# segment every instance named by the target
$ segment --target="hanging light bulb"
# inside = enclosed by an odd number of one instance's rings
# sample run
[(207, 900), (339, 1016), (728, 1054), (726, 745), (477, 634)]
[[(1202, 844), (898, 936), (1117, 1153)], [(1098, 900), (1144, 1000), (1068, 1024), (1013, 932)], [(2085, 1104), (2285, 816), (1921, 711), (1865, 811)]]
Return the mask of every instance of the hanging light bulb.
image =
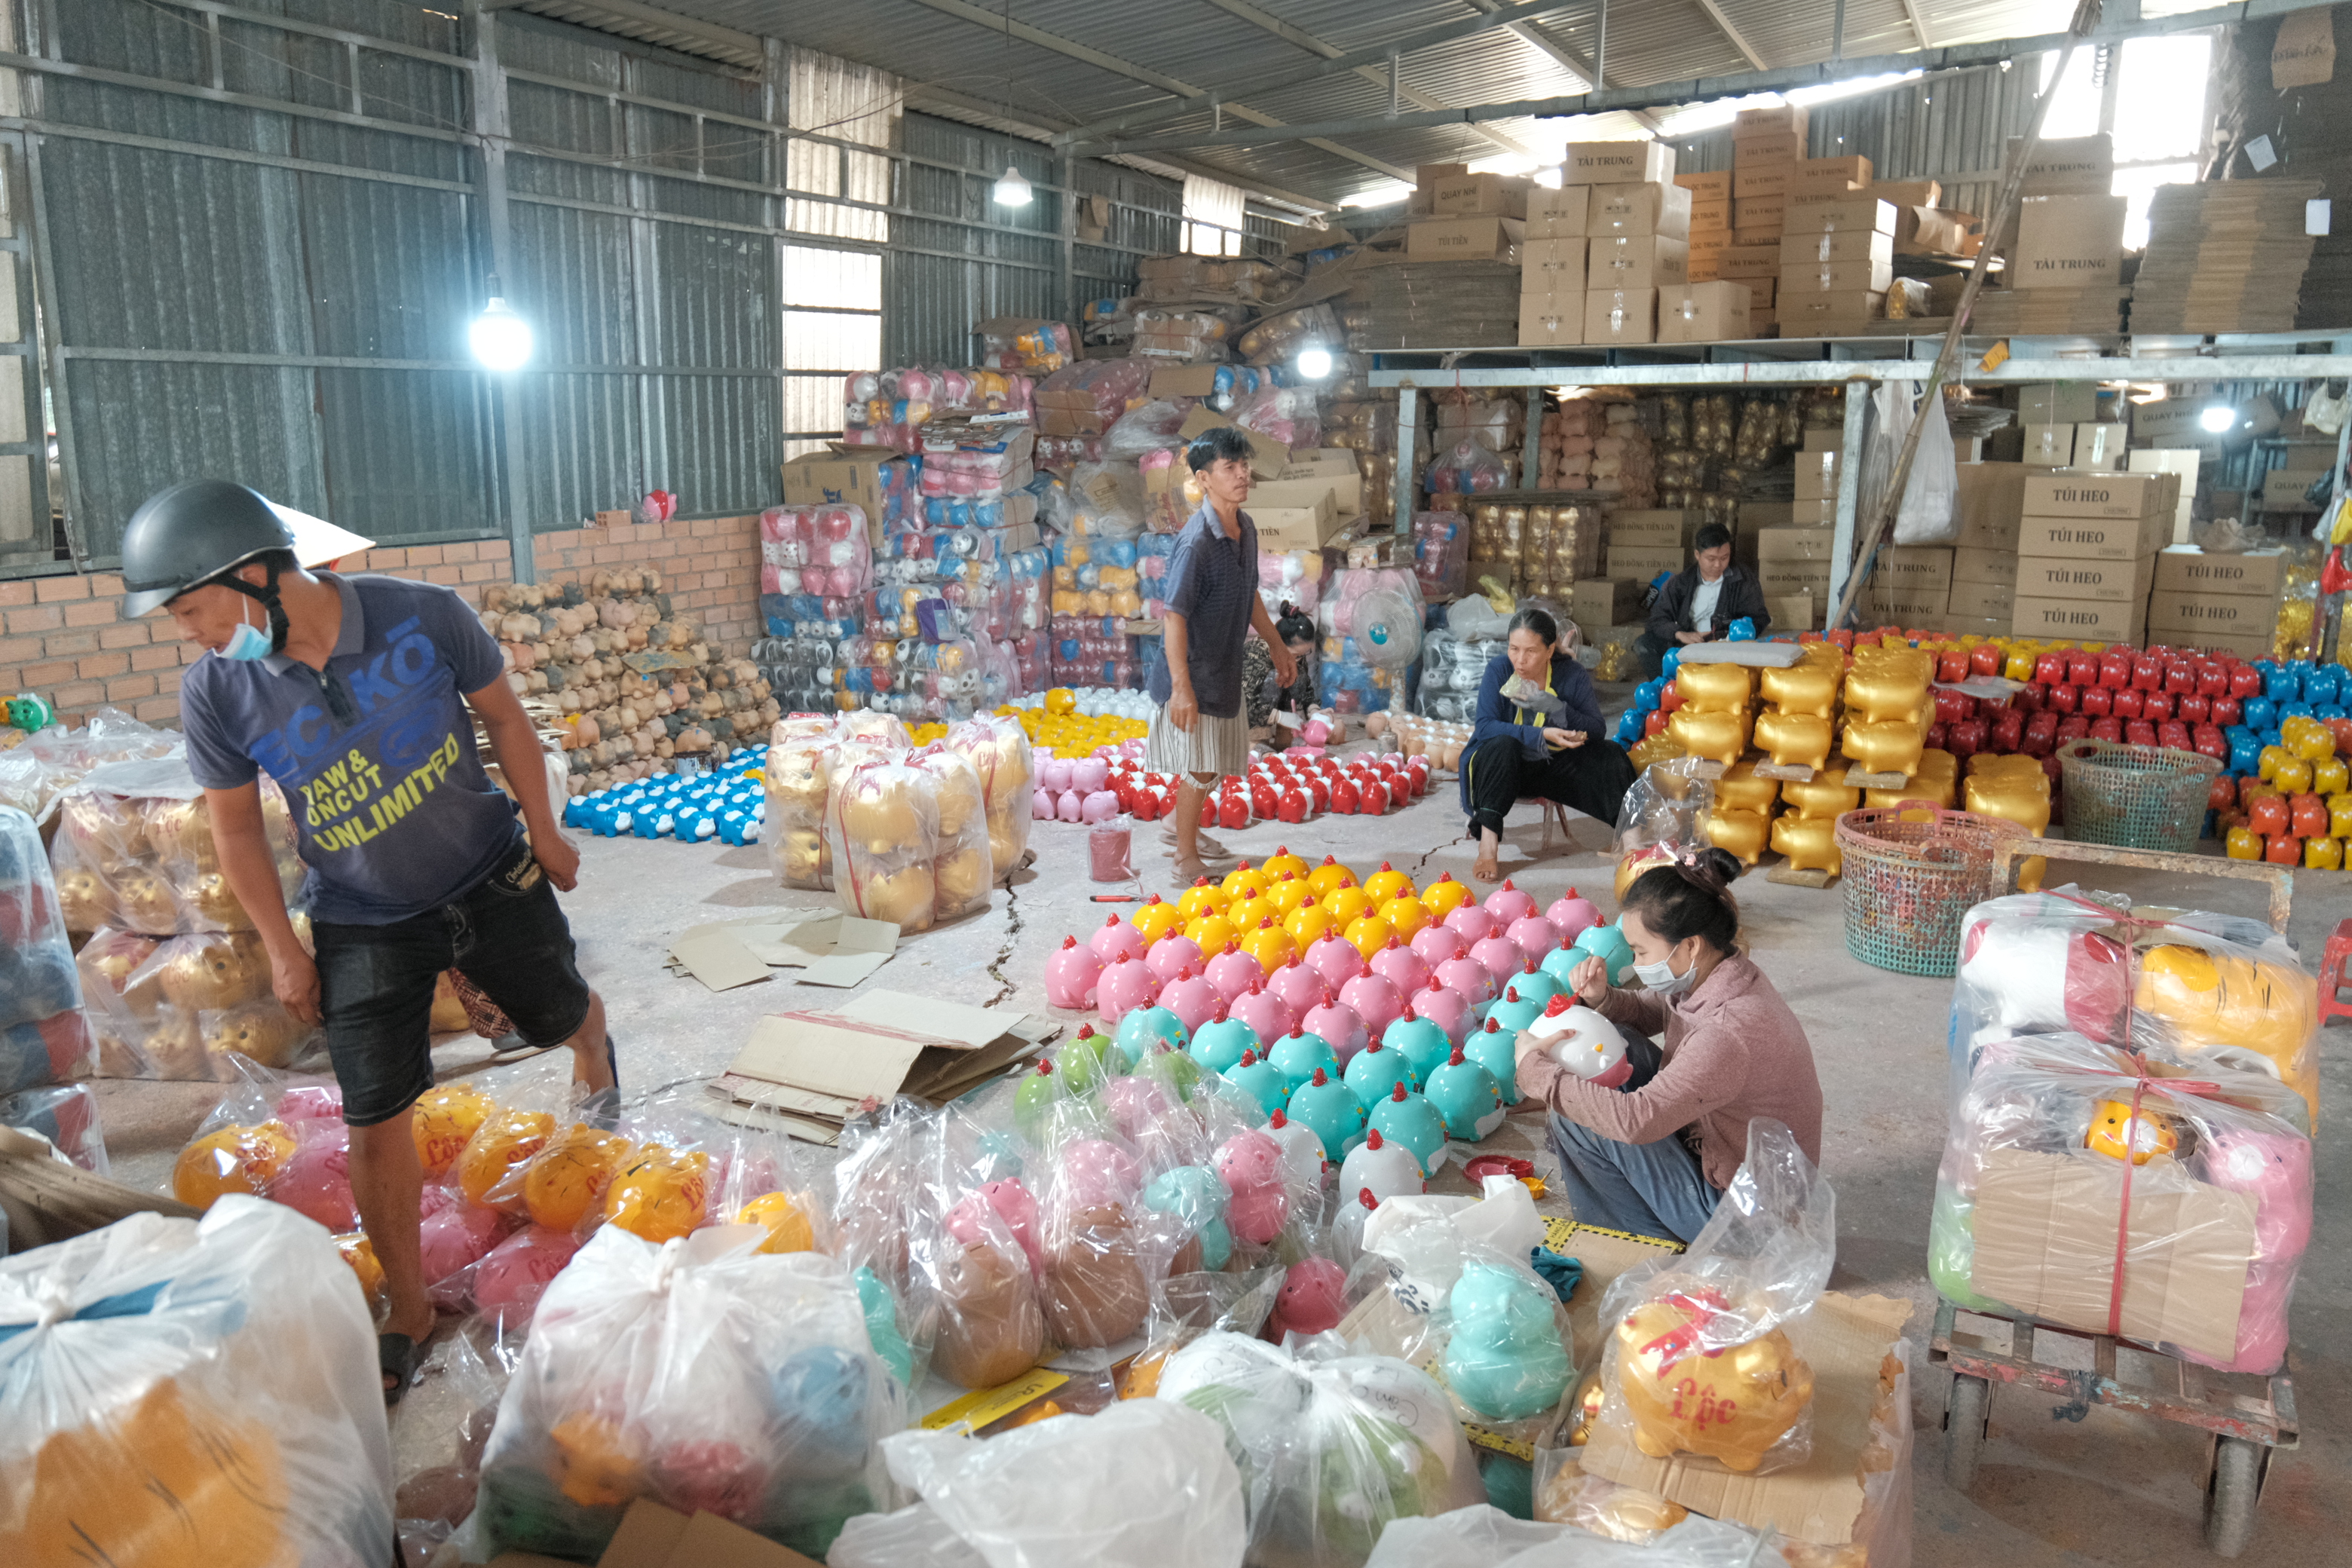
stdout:
[(1333, 368), (1333, 357), (1328, 349), (1320, 345), (1310, 345), (1300, 352), (1296, 362), (1297, 372), (1303, 380), (1313, 381), (1320, 380), (1329, 375)]
[(500, 293), (499, 281), (494, 275), (489, 280), (489, 296), (482, 311), (468, 326), (468, 342), (472, 353), (486, 369), (501, 373), (515, 371), (528, 362), (534, 349), (534, 333), (530, 324), (509, 309)]
[(2200, 426), (2208, 433), (2219, 434), (2230, 431), (2238, 422), (2237, 409), (2226, 404), (2213, 404), (2201, 410), (2200, 416)]
[(1032, 201), (1033, 184), (1013, 165), (1009, 163), (1006, 172), (993, 184), (992, 199), (999, 205), (1013, 207), (1026, 206)]

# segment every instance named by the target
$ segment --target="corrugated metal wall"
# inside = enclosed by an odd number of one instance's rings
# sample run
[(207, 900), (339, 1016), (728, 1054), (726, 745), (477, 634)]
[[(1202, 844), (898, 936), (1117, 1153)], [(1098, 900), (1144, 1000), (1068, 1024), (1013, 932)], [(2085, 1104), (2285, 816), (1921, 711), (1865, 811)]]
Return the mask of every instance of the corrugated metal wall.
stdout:
[[(1101, 243), (1064, 241), (1062, 165), (1034, 144), (897, 110), (897, 83), (864, 68), (780, 46), (773, 79), (507, 10), (495, 22), (509, 122), (505, 294), (538, 333), (534, 361), (500, 389), (471, 363), (465, 339), (490, 261), (470, 98), (476, 70), (458, 17), (391, 0), (255, 0), (297, 22), (361, 34), (361, 46), (159, 0), (73, 0), (26, 9), (56, 30), (22, 40), (27, 132), (0, 135), (25, 160), (71, 555), (89, 568), (112, 563), (128, 515), (148, 493), (191, 474), (231, 476), (389, 544), (497, 536), (509, 529), (508, 489), (530, 528), (554, 531), (667, 488), (692, 515), (739, 511), (774, 500), (787, 435), (838, 428), (836, 374), (875, 362), (966, 362), (972, 322), (992, 315), (1065, 316), (1091, 295), (1130, 292), (1139, 257), (1174, 248), (1181, 195), (1175, 182), (1088, 160), (1070, 174), (1078, 193), (1111, 204)], [(1016, 215), (991, 204), (988, 185), (1010, 161), (1038, 183), (1037, 200)], [(57, 569), (40, 531), (0, 569)], [(127, 74), (137, 85), (88, 80), (74, 66)], [(268, 100), (268, 107), (206, 100), (209, 89)]]

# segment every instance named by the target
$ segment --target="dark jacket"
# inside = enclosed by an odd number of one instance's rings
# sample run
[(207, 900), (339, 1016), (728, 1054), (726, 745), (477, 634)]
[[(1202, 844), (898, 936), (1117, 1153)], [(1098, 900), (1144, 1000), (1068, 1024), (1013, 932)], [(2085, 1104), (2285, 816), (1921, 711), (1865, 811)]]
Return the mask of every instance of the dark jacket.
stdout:
[[(1735, 563), (1727, 567), (1709, 636), (1719, 640), (1724, 627), (1740, 617), (1751, 618), (1759, 637), (1769, 628), (1769, 616), (1759, 580), (1747, 567)], [(1675, 574), (1660, 592), (1647, 616), (1646, 629), (1653, 637), (1672, 647), (1678, 633), (1696, 630), (1690, 611), (1700, 580), (1696, 564)]]
[[(1507, 655), (1491, 658), (1482, 678), (1470, 748), (1500, 737), (1516, 742), (1526, 759), (1541, 760), (1548, 750), (1541, 731), (1548, 727), (1581, 731), (1596, 739), (1605, 739), (1603, 720), (1591, 674), (1570, 654), (1559, 653), (1551, 661), (1547, 685), (1562, 708), (1558, 715), (1514, 704), (1502, 696), (1502, 688), (1515, 675)], [(1472, 808), (1468, 767), (1460, 769), (1459, 788), (1462, 808), (1466, 815)]]

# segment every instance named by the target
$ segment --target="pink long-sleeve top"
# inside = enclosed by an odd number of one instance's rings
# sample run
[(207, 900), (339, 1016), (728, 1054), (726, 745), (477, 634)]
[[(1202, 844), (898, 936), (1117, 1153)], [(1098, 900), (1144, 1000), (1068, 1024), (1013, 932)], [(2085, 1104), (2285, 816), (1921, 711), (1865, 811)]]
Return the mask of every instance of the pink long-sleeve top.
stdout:
[(1615, 1141), (1649, 1143), (1695, 1125), (1703, 1175), (1717, 1190), (1726, 1189), (1744, 1157), (1748, 1120), (1767, 1116), (1787, 1124), (1808, 1158), (1818, 1163), (1823, 1099), (1808, 1039), (1794, 1014), (1764, 973), (1747, 957), (1727, 956), (1693, 991), (1668, 1000), (1651, 993), (1610, 989), (1598, 1010), (1619, 1027), (1662, 1038), (1662, 1068), (1648, 1084), (1631, 1093), (1593, 1086), (1565, 1070), (1546, 1053), (1531, 1053), (1517, 1065), (1520, 1092), (1541, 1098), (1564, 1117)]

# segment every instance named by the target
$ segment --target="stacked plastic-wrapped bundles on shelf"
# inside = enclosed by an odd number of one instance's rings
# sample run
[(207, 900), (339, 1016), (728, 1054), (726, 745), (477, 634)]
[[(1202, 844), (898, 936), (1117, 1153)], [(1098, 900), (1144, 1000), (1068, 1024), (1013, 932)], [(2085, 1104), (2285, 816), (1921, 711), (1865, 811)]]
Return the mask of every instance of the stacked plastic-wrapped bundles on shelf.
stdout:
[(1023, 411), (1032, 407), (1035, 384), (1020, 368), (930, 369), (919, 365), (852, 374), (844, 384), (844, 444), (891, 447), (908, 454), (920, 449), (923, 427), (935, 419), (969, 415)]
[(1342, 713), (1380, 711), (1406, 705), (1412, 668), (1422, 653), (1424, 608), (1416, 574), (1405, 567), (1339, 570), (1321, 602), (1318, 623), (1323, 635), (1318, 692), (1335, 710)]
[(0, 1098), (84, 1078), (95, 1068), (97, 1052), (82, 1008), (82, 992), (49, 861), (31, 816), (13, 807), (0, 805)]
[(1023, 372), (1043, 375), (1056, 372), (1070, 363), (1076, 353), (1070, 330), (1065, 322), (1042, 319), (996, 318), (981, 323), (977, 330), (983, 340), (983, 363), (1001, 372)]
[(1414, 568), (1424, 599), (1433, 604), (1452, 601), (1466, 591), (1469, 531), (1463, 514), (1453, 511), (1427, 511), (1415, 514), (1412, 528)]
[(1424, 716), (1452, 722), (1472, 722), (1475, 721), (1479, 687), (1490, 658), (1505, 652), (1507, 645), (1499, 637), (1465, 637), (1446, 628), (1430, 632), (1423, 649), (1416, 710)]
[(2282, 937), (2260, 922), (2211, 913), (2134, 911), (2070, 889), (1990, 900), (1964, 917), (1952, 1017), (1953, 1113), (1931, 1227), (1930, 1273), (1944, 1294), (1965, 1306), (2011, 1310), (2075, 1329), (2145, 1341), (2201, 1363), (2257, 1374), (2276, 1370), (2285, 1352), (2288, 1299), (2310, 1229), (2316, 1097), (2317, 984)]

